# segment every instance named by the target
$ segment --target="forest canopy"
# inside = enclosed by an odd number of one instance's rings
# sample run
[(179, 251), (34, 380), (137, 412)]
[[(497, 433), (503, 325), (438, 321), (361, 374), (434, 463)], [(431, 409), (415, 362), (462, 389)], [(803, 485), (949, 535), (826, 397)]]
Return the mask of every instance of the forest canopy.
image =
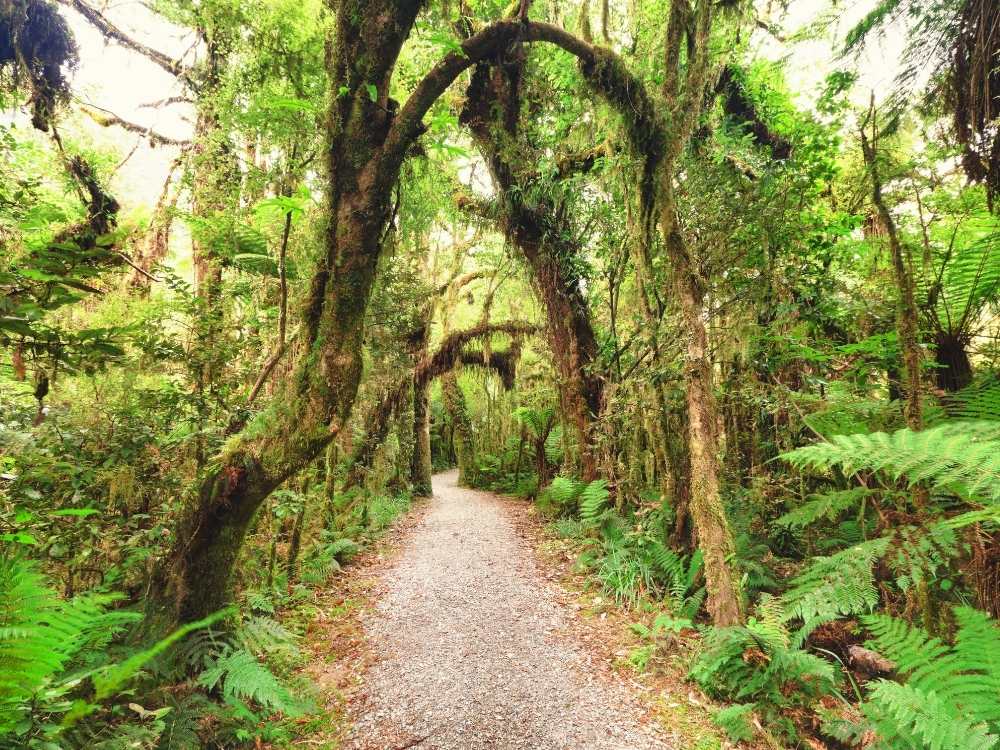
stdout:
[[(160, 0), (117, 7), (88, 0), (0, 0), (0, 748), (383, 746), (352, 734), (344, 697), (309, 671), (324, 658), (367, 685), (356, 590), (351, 572), (441, 499), (442, 473), (455, 469), (458, 487), (499, 494), (534, 523), (541, 550), (559, 549), (598, 621), (626, 623), (618, 666), (657, 688), (679, 682), (713, 709), (684, 747), (995, 749), (1000, 741), (1000, 8), (990, 0), (765, 3), (740, 0), (521, 1), (305, 0)], [(317, 630), (333, 623), (349, 645), (319, 658)], [(668, 730), (688, 721), (674, 705), (655, 714)]]

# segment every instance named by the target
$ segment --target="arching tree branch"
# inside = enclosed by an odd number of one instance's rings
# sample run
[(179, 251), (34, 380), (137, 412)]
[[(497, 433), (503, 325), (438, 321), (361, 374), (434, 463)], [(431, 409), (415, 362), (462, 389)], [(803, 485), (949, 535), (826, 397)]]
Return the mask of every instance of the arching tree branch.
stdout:
[(646, 154), (656, 151), (663, 140), (663, 131), (653, 103), (642, 82), (629, 72), (621, 58), (612, 51), (593, 45), (553, 24), (537, 22), (497, 21), (461, 43), (462, 52), (449, 53), (425, 75), (400, 110), (386, 139), (379, 179), (394, 174), (413, 141), (423, 132), (422, 119), (433, 104), (459, 75), (476, 63), (488, 59), (517, 42), (549, 42), (577, 57), (584, 77), (593, 88), (625, 117), (633, 144), (639, 152)]
[(536, 332), (538, 327), (525, 322), (512, 321), (498, 324), (481, 324), (469, 329), (456, 332), (445, 338), (434, 354), (428, 356), (417, 365), (412, 378), (408, 375), (387, 392), (367, 417), (368, 430), (349, 460), (344, 487), (356, 486), (362, 481), (364, 471), (371, 463), (376, 451), (386, 438), (391, 420), (401, 407), (410, 392), (411, 383), (415, 389), (423, 389), (435, 378), (451, 370), (459, 363), (485, 368), (496, 372), (508, 388), (513, 385), (513, 363), (510, 358), (517, 355), (515, 350), (492, 353), (486, 362), (481, 352), (468, 351), (464, 348), (473, 341), (486, 339), (495, 334), (505, 334), (517, 338)]
[(79, 13), (108, 39), (117, 43), (142, 55), (168, 72), (173, 75), (187, 78), (188, 68), (177, 60), (134, 39), (109, 21), (101, 12), (91, 6), (83, 0), (59, 0), (59, 2)]
[(94, 122), (103, 127), (117, 126), (134, 133), (140, 134), (152, 143), (157, 145), (180, 146), (190, 145), (190, 140), (178, 139), (163, 135), (147, 127), (128, 121), (109, 111), (98, 109), (85, 104), (82, 109)]

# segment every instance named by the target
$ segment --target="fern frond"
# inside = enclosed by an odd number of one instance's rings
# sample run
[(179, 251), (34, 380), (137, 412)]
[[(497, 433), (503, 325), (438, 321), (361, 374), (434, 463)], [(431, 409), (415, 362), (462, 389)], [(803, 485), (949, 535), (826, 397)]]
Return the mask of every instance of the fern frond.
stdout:
[(963, 389), (951, 395), (947, 400), (946, 409), (954, 418), (973, 420), (1000, 421), (1000, 379), (993, 377), (970, 385)]
[(905, 478), (909, 483), (926, 482), (932, 486), (944, 488), (959, 483), (968, 493), (1000, 502), (1000, 423), (988, 421), (949, 421), (919, 432), (903, 429), (890, 434), (882, 432), (834, 436), (827, 442), (804, 447), (782, 454), (782, 458), (797, 468), (825, 470), (837, 466), (849, 473), (861, 470), (884, 472), (894, 480)]
[(753, 731), (749, 721), (754, 708), (754, 703), (743, 703), (729, 706), (716, 711), (713, 717), (714, 723), (726, 732), (730, 740), (736, 742), (749, 741), (753, 739)]
[(586, 485), (579, 494), (579, 504), (580, 516), (584, 521), (597, 522), (600, 518), (607, 505), (610, 496), (605, 479), (597, 479)]
[(246, 618), (239, 626), (236, 632), (236, 640), (250, 653), (265, 655), (280, 653), (292, 655), (298, 653), (298, 637), (278, 622), (268, 617), (262, 616)]
[(49, 680), (63, 671), (83, 649), (102, 645), (126, 623), (135, 621), (136, 615), (125, 613), (105, 613), (103, 608), (115, 598), (108, 596), (86, 596), (64, 601), (50, 588), (34, 564), (23, 560), (0, 557), (0, 735), (9, 730), (29, 708), (31, 697)]
[(907, 687), (928, 694), (932, 693), (957, 715), (967, 716), (976, 722), (1000, 723), (1000, 629), (987, 615), (967, 607), (960, 607), (955, 610), (959, 629), (954, 646), (949, 646), (918, 627), (885, 615), (872, 615), (861, 619), (873, 636), (871, 643), (875, 649), (897, 664), (897, 673), (907, 678)]
[(783, 605), (781, 600), (769, 594), (762, 594), (756, 610), (756, 616), (749, 619), (746, 627), (755, 637), (767, 644), (772, 648), (776, 645), (787, 648), (789, 644), (789, 634), (785, 625), (786, 618)]
[(301, 715), (302, 708), (285, 687), (266, 666), (250, 653), (242, 649), (235, 649), (219, 657), (212, 666), (205, 670), (198, 678), (198, 684), (209, 690), (218, 688), (226, 699), (235, 699), (243, 701), (252, 701), (260, 705), (291, 716)]
[(875, 587), (872, 569), (875, 561), (884, 555), (893, 537), (883, 537), (859, 544), (830, 556), (814, 558), (812, 564), (792, 581), (789, 588), (781, 597), (787, 618), (797, 617), (804, 620), (835, 615), (847, 615), (870, 611), (878, 602), (878, 593)]
[(926, 748), (926, 750), (990, 750), (997, 745), (997, 736), (990, 733), (985, 725), (973, 722), (958, 713), (933, 691), (923, 691), (909, 685), (903, 685), (887, 680), (881, 680), (870, 684), (868, 700), (862, 705), (862, 709), (884, 741), (892, 747)]
[(847, 510), (855, 507), (872, 492), (865, 488), (856, 488), (847, 490), (835, 491), (812, 495), (808, 501), (776, 519), (775, 524), (792, 529), (802, 529), (821, 520), (834, 521)]

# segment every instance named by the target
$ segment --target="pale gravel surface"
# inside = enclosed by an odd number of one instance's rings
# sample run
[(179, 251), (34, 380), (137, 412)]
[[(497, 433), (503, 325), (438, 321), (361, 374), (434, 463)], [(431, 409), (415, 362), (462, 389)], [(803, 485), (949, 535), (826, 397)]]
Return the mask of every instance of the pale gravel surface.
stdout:
[(399, 555), (385, 573), (383, 593), (363, 625), (377, 661), (370, 667), (348, 746), (357, 750), (391, 750), (408, 747), (447, 750), (509, 749), (556, 750), (621, 750), (670, 748), (651, 726), (641, 724), (642, 711), (625, 685), (601, 666), (569, 635), (571, 613), (558, 603), (556, 591), (544, 579), (526, 543), (516, 533), (499, 500), (488, 494), (456, 487), (456, 472), (434, 477), (435, 496), (419, 524), (409, 534)]

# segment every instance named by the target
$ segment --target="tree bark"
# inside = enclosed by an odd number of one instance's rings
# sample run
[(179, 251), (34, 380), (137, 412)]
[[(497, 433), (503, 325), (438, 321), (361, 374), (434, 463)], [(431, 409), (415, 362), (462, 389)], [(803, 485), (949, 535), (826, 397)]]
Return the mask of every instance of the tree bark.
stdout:
[(685, 382), (687, 390), (688, 422), (688, 442), (690, 466), (690, 492), (688, 507), (704, 557), (707, 589), (707, 607), (715, 625), (722, 627), (737, 624), (742, 620), (742, 604), (738, 583), (729, 561), (734, 555), (735, 547), (720, 493), (719, 470), (718, 409), (714, 395), (712, 371), (704, 307), (704, 286), (679, 230), (675, 227), (676, 216), (663, 218), (662, 223), (671, 229), (667, 239), (667, 247), (673, 268), (674, 288), (681, 311), (686, 340), (685, 351)]
[(413, 395), (414, 401), (413, 415), (414, 449), (412, 458), (410, 479), (414, 495), (421, 497), (429, 497), (432, 493), (432, 469), (430, 435), (430, 414), (428, 388), (426, 384), (418, 385), (414, 379)]
[(445, 407), (454, 428), (453, 441), (456, 461), (459, 473), (458, 480), (459, 485), (466, 485), (470, 482), (474, 469), (474, 453), (472, 439), (472, 429), (464, 394), (458, 382), (457, 376), (452, 370), (441, 376), (442, 397)]
[(941, 389), (948, 392), (954, 392), (966, 387), (972, 382), (973, 376), (972, 366), (966, 347), (965, 341), (960, 336), (946, 332), (941, 332), (936, 336), (935, 359), (937, 365), (936, 372), (937, 385)]
[[(596, 423), (603, 409), (604, 381), (597, 371), (598, 345), (586, 299), (572, 260), (578, 255), (578, 249), (572, 242), (572, 227), (561, 209), (544, 199), (532, 206), (525, 202), (524, 196), (538, 194), (532, 188), (541, 178), (532, 168), (536, 162), (530, 144), (518, 132), (520, 59), (495, 66), (480, 64), (475, 70), (461, 118), (470, 128), (501, 196), (496, 217), (508, 241), (520, 251), (529, 267), (533, 284), (545, 310), (547, 336), (559, 376), (559, 392), (564, 412), (575, 433), (580, 455), (581, 479), (589, 482), (597, 477)], [(525, 157), (517, 165), (508, 160), (514, 153)]]

